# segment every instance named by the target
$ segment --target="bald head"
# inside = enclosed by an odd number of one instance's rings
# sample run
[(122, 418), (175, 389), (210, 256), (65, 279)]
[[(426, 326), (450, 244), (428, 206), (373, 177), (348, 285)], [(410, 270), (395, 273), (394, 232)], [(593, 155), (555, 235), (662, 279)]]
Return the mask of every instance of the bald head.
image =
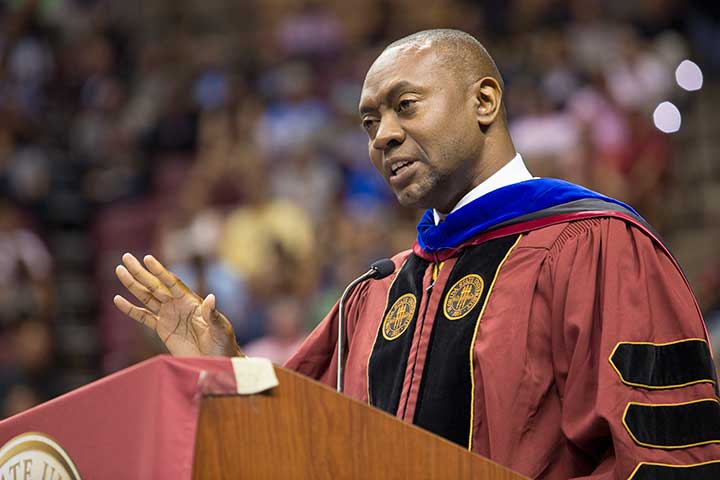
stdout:
[(455, 74), (464, 76), (470, 84), (483, 77), (489, 76), (495, 79), (504, 91), (504, 84), (500, 73), (493, 59), (481, 43), (473, 36), (460, 30), (450, 29), (433, 29), (418, 32), (397, 40), (386, 47), (382, 53), (398, 48), (413, 48), (420, 49), (431, 48), (440, 54), (437, 59)]
[(444, 213), (449, 212), (460, 198), (508, 162), (515, 154), (507, 128), (502, 99), (502, 80), (493, 60), (477, 40), (464, 32), (453, 30), (431, 30), (420, 32), (396, 41), (385, 49), (369, 69), (364, 81), (359, 107), (362, 123), (369, 136), (368, 149), (372, 163), (387, 180), (402, 205), (424, 208), (433, 207)]

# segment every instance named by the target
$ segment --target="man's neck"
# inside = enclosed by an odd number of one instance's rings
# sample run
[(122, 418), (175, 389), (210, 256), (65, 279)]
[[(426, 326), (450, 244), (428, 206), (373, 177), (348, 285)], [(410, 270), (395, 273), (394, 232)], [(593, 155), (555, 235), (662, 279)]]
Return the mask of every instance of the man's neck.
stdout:
[[(492, 175), (482, 182), (461, 198), (449, 214), (450, 214), (478, 198), (492, 191), (505, 186), (534, 178), (525, 165), (521, 156), (518, 152), (512, 159)], [(443, 221), (447, 215), (434, 210), (433, 211), (436, 225)]]

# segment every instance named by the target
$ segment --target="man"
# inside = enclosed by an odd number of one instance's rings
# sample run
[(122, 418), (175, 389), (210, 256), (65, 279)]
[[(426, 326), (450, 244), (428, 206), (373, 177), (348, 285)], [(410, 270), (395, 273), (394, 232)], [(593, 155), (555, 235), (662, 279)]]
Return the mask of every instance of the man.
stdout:
[[(388, 46), (371, 67), (364, 82), (360, 106), (362, 124), (368, 133), (371, 162), (386, 179), (401, 204), (429, 209), (418, 226), (418, 239), (412, 250), (394, 256), (397, 272), (384, 280), (363, 283), (347, 301), (346, 393), (432, 431), (532, 478), (562, 479), (573, 478), (718, 478), (720, 471), (720, 413), (709, 346), (698, 307), (675, 261), (643, 220), (627, 205), (565, 182), (532, 178), (514, 149), (505, 118), (502, 80), (492, 59), (473, 37), (455, 30), (432, 30), (411, 35)], [(228, 321), (214, 309), (214, 297), (198, 298), (151, 256), (145, 258), (146, 269), (128, 253), (116, 271), (121, 281), (147, 308), (139, 308), (119, 296), (114, 300), (121, 311), (156, 330), (173, 354), (239, 355)], [(329, 384), (335, 384), (337, 304), (286, 366)]]

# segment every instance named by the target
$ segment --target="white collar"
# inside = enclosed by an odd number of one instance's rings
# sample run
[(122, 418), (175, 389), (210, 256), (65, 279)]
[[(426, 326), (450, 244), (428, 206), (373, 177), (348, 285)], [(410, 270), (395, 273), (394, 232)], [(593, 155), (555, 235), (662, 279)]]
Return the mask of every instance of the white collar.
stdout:
[[(480, 197), (496, 189), (509, 185), (534, 178), (527, 168), (520, 154), (518, 152), (513, 159), (488, 178), (475, 187), (463, 197), (455, 206), (450, 213), (452, 213)], [(446, 216), (433, 209), (435, 225), (439, 224)]]

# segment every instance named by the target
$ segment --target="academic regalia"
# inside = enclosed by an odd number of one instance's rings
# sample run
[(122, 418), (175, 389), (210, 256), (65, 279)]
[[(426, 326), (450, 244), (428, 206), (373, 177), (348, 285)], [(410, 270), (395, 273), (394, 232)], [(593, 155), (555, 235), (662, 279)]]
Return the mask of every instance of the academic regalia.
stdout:
[[(680, 268), (659, 238), (635, 211), (618, 201), (560, 180), (534, 179), (493, 190), (447, 216), (438, 226), (428, 210), (418, 226), (418, 239), (412, 250), (395, 255), (396, 272), (388, 278), (359, 285), (347, 302), (347, 354), (345, 370), (345, 393), (418, 425), (530, 477), (550, 479), (587, 478), (591, 479), (720, 478), (720, 410), (710, 349), (700, 311)], [(286, 365), (295, 370), (334, 387), (336, 366), (337, 304)]]

